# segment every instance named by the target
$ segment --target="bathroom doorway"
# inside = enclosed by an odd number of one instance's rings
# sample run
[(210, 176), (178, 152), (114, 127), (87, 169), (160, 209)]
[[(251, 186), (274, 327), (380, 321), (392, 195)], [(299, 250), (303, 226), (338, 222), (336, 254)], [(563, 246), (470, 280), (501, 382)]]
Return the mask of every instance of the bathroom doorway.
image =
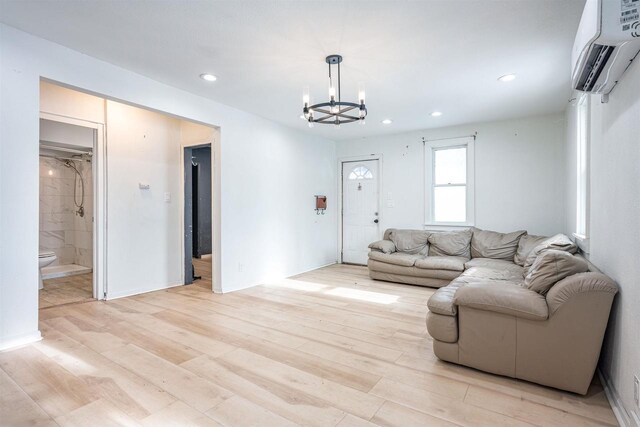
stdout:
[(210, 289), (212, 288), (212, 163), (211, 144), (184, 147), (184, 226), (185, 238), (184, 247), (185, 251), (184, 284), (194, 284)]
[(102, 125), (43, 113), (40, 120), (39, 175), (39, 298), (39, 309), (66, 304), (83, 302), (101, 298), (104, 294), (101, 281), (97, 279), (98, 266), (97, 241), (100, 236), (96, 234), (96, 206), (99, 175), (99, 149), (102, 145)]

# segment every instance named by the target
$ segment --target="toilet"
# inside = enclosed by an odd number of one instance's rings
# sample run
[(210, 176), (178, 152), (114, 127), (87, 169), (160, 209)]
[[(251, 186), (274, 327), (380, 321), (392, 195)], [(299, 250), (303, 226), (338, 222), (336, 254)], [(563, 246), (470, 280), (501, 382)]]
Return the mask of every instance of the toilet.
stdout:
[(54, 252), (48, 251), (40, 251), (39, 254), (39, 289), (43, 289), (42, 268), (47, 266), (53, 263), (57, 258)]

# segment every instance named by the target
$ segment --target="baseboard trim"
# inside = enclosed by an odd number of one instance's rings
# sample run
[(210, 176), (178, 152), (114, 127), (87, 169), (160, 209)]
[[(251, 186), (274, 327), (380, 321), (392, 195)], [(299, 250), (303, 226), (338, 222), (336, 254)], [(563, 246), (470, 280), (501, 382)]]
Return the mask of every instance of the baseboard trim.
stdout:
[(621, 427), (640, 427), (640, 423), (635, 412), (628, 412), (624, 406), (617, 392), (606, 375), (598, 368), (597, 373), (604, 388), (605, 394), (611, 406), (617, 420)]
[(111, 294), (112, 293), (108, 293), (106, 300), (108, 301), (121, 298), (152, 292), (157, 291), (164, 290), (183, 285), (181, 281), (177, 282), (173, 282), (163, 286), (152, 288), (140, 288), (124, 292)]
[(40, 331), (38, 331), (20, 336), (12, 338), (8, 340), (3, 340), (0, 344), (0, 351), (10, 350), (35, 342), (40, 341), (42, 338)]
[(302, 274), (315, 270), (333, 265), (338, 264), (337, 260), (329, 263), (315, 267), (301, 271), (297, 272), (286, 277), (290, 277)]
[(265, 284), (273, 281), (286, 279), (291, 277), (309, 272), (315, 270), (337, 264), (339, 263), (337, 261), (333, 261), (326, 264), (314, 267), (286, 275), (282, 277), (273, 278), (265, 282), (252, 283), (239, 287), (229, 290), (225, 290), (219, 293), (229, 293), (251, 288), (257, 286)]

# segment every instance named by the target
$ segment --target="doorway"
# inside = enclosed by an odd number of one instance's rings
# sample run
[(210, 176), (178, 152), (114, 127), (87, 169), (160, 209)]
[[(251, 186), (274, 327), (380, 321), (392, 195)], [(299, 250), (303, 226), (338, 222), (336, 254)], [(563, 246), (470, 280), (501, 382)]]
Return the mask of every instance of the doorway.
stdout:
[(185, 240), (184, 245), (185, 252), (184, 257), (184, 285), (193, 283), (211, 289), (212, 273), (212, 155), (210, 144), (184, 147), (184, 231)]
[(98, 275), (101, 268), (100, 245), (102, 237), (96, 230), (96, 222), (100, 222), (103, 207), (97, 195), (102, 192), (101, 165), (100, 151), (103, 139), (102, 125), (85, 121), (43, 113), (40, 120), (39, 173), (39, 214), (40, 218), (39, 237), (39, 309), (66, 304), (82, 302), (104, 298), (103, 284)]
[(368, 245), (379, 238), (379, 159), (370, 160), (343, 161), (341, 165), (342, 185), (341, 191), (342, 195), (342, 238), (341, 259), (342, 263), (366, 265), (368, 256)]

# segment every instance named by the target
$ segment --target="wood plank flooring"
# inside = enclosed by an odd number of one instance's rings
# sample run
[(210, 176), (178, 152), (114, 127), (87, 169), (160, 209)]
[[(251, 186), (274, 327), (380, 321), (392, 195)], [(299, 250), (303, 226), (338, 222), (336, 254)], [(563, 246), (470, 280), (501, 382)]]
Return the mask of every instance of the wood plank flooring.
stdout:
[(82, 274), (44, 280), (43, 283), (43, 289), (39, 290), (39, 309), (60, 305), (72, 303), (85, 302), (93, 300), (93, 273)]
[(589, 426), (618, 425), (600, 385), (595, 381), (587, 396), (579, 396), (438, 361), (433, 355), (425, 323), (426, 303), (433, 289), (369, 280), (364, 267), (334, 265), (270, 284), (222, 295), (210, 293), (210, 274), (196, 284), (105, 302), (95, 301), (49, 308), (39, 311), (43, 341), (0, 354), (0, 424), (11, 426), (31, 425), (234, 426), (529, 426)]
[(212, 289), (211, 279), (212, 281), (212, 260), (211, 255), (204, 255), (200, 258), (193, 258), (192, 261), (194, 268), (194, 274), (203, 278), (192, 282), (196, 285), (210, 290)]

